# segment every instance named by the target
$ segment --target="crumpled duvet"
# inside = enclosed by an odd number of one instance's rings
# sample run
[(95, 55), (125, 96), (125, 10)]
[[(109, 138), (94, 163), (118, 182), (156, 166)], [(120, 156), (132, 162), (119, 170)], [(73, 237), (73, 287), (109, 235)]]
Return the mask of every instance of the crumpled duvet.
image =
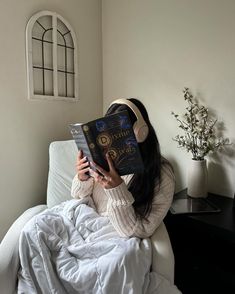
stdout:
[(129, 238), (120, 238), (107, 217), (101, 216), (91, 207), (87, 205), (87, 199), (78, 200), (73, 199), (47, 210), (31, 219), (24, 228), (21, 234), (19, 242), (20, 268), (18, 275), (18, 293), (42, 293), (49, 294), (98, 293), (107, 294), (114, 293), (123, 294), (127, 293), (140, 294), (149, 293), (170, 294), (180, 293), (176, 287), (171, 285), (166, 279), (156, 273), (150, 272), (151, 262), (151, 243), (149, 239)]

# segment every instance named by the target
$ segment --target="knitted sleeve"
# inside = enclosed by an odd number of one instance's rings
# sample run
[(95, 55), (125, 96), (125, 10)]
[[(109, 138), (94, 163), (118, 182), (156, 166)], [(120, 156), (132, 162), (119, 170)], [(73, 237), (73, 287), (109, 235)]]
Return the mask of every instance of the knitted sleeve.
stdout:
[(77, 175), (77, 173), (73, 179), (71, 189), (71, 196), (74, 198), (82, 198), (86, 197), (91, 196), (93, 189), (94, 183), (94, 179), (91, 177), (87, 179), (89, 180), (84, 181), (80, 181)]
[(135, 213), (133, 206), (134, 199), (132, 195), (128, 190), (127, 186), (123, 181), (119, 186), (112, 189), (105, 189), (106, 193), (109, 197), (107, 208), (109, 217), (111, 222), (116, 230), (120, 236), (127, 237), (133, 236), (137, 237), (144, 238), (151, 236), (163, 220), (169, 209), (172, 201), (175, 187), (175, 180), (173, 172), (169, 164), (164, 163), (162, 166), (161, 179), (160, 186), (155, 187), (155, 193), (152, 205), (151, 211), (147, 218), (143, 219), (138, 218)]

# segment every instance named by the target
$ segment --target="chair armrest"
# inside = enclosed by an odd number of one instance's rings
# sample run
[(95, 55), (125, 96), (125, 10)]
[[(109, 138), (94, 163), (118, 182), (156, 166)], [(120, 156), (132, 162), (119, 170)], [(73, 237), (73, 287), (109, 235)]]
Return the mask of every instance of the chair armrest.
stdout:
[(12, 225), (4, 237), (0, 245), (0, 278), (1, 292), (5, 294), (10, 294), (15, 293), (16, 284), (17, 278), (17, 274), (19, 266), (19, 256), (18, 249), (19, 239), (20, 233), (25, 224), (35, 215), (41, 212), (47, 208), (47, 205), (38, 205), (27, 210), (20, 216), (16, 220)]
[(152, 269), (153, 271), (158, 273), (169, 280), (171, 284), (174, 284), (174, 272), (175, 262), (174, 255), (168, 233), (164, 223), (162, 222), (160, 225), (151, 237), (151, 241), (153, 249), (152, 264)]

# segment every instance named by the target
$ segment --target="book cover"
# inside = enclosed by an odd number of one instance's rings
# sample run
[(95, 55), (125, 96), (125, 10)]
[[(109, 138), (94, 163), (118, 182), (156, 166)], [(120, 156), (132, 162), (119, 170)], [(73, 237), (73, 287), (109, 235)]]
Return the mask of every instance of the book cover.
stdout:
[(123, 175), (143, 172), (144, 168), (138, 144), (136, 140), (130, 119), (127, 110), (107, 116), (99, 118), (95, 120), (82, 124), (70, 124), (70, 130), (79, 150), (83, 150), (83, 154), (88, 158), (88, 161), (93, 161), (108, 171), (109, 169), (105, 155), (108, 151), (112, 159), (115, 167), (119, 175)]

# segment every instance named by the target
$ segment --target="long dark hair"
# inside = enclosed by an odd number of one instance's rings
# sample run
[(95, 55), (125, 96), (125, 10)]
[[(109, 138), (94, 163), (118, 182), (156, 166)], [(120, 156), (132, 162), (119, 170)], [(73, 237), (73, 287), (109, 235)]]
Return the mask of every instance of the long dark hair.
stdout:
[[(157, 185), (158, 187), (160, 183), (161, 173), (161, 155), (159, 142), (155, 131), (151, 123), (146, 109), (144, 105), (137, 98), (131, 98), (127, 100), (129, 100), (137, 106), (149, 128), (149, 133), (147, 137), (144, 142), (140, 143), (139, 142), (139, 146), (143, 161), (144, 165), (144, 173), (134, 174), (131, 180), (128, 185), (128, 189), (132, 194), (135, 200), (133, 206), (137, 215), (141, 218), (146, 218), (150, 212), (152, 207), (152, 203), (154, 196), (154, 190)], [(109, 115), (123, 110), (127, 110), (133, 124), (137, 119), (135, 115), (131, 109), (127, 105), (123, 104), (115, 104), (117, 103), (111, 105), (105, 115)]]

